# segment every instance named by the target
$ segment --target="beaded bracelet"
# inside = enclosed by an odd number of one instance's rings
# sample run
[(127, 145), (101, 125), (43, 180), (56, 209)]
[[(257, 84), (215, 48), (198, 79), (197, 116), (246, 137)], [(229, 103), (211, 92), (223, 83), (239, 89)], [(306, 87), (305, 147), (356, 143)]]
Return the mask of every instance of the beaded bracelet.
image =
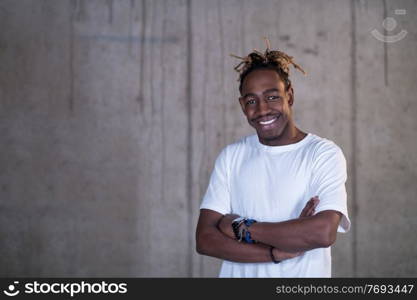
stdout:
[(249, 230), (248, 229), (251, 225), (257, 222), (256, 220), (252, 219), (245, 219), (244, 222), (245, 226), (246, 226), (244, 238), (245, 238), (245, 242), (250, 244), (255, 243), (257, 242), (251, 238), (251, 235)]

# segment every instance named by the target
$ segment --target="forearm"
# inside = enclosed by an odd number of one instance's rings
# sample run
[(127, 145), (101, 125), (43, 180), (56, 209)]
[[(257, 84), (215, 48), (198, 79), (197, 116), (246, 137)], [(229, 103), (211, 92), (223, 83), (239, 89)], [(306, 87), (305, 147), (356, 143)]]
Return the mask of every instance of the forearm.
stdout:
[(197, 252), (201, 254), (219, 258), (230, 261), (249, 263), (262, 262), (271, 262), (270, 250), (270, 246), (264, 245), (260, 243), (256, 244), (248, 244), (238, 241), (227, 236), (214, 227), (197, 234)]
[(328, 247), (335, 242), (336, 235), (336, 231), (340, 218), (340, 213), (333, 211), (325, 211), (310, 217), (294, 219), (287, 221), (274, 223), (260, 222), (253, 224), (250, 228), (251, 235), (253, 239), (262, 243), (273, 246), (284, 251), (304, 251), (324, 247)]

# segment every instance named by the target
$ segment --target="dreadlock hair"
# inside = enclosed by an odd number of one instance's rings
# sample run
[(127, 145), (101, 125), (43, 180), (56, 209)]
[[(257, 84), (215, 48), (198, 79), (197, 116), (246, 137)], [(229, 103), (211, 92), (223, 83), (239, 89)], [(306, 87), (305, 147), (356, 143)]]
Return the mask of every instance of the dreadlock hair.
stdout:
[(242, 87), (244, 80), (248, 74), (256, 70), (264, 69), (276, 71), (281, 79), (284, 83), (286, 91), (290, 87), (291, 83), (289, 76), (289, 66), (292, 65), (306, 76), (306, 73), (299, 65), (295, 63), (292, 57), (281, 51), (277, 50), (270, 50), (270, 44), (268, 39), (264, 37), (266, 44), (266, 49), (264, 53), (262, 53), (255, 49), (249, 54), (245, 57), (240, 57), (230, 53), (231, 56), (242, 60), (243, 61), (233, 68), (239, 73), (239, 91), (242, 92)]

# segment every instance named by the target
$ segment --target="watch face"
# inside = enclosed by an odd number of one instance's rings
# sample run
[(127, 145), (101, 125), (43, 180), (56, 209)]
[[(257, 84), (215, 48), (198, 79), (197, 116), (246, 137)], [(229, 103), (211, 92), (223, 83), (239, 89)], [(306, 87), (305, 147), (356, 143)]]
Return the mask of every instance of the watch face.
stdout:
[(243, 236), (240, 231), (239, 229), (240, 225), (244, 223), (245, 218), (241, 217), (238, 217), (232, 221), (232, 229), (236, 239), (240, 242), (243, 238)]
[(233, 222), (239, 222), (245, 219), (243, 218), (245, 217), (239, 217), (235, 219), (234, 218)]

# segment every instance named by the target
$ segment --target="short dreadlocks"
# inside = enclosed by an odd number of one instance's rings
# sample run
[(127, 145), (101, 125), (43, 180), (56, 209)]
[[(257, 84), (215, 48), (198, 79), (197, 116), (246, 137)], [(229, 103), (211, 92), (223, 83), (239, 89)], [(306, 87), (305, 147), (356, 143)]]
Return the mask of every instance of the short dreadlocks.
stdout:
[(270, 50), (270, 44), (268, 39), (264, 37), (266, 44), (266, 49), (264, 53), (262, 53), (255, 49), (250, 54), (245, 57), (240, 57), (230, 53), (231, 56), (243, 60), (234, 68), (239, 74), (239, 91), (242, 92), (242, 85), (244, 80), (247, 75), (253, 71), (261, 69), (265, 69), (272, 70), (276, 71), (280, 77), (283, 81), (287, 90), (291, 84), (289, 77), (289, 67), (291, 64), (305, 75), (306, 73), (299, 65), (295, 63), (292, 57), (283, 52), (276, 50)]

